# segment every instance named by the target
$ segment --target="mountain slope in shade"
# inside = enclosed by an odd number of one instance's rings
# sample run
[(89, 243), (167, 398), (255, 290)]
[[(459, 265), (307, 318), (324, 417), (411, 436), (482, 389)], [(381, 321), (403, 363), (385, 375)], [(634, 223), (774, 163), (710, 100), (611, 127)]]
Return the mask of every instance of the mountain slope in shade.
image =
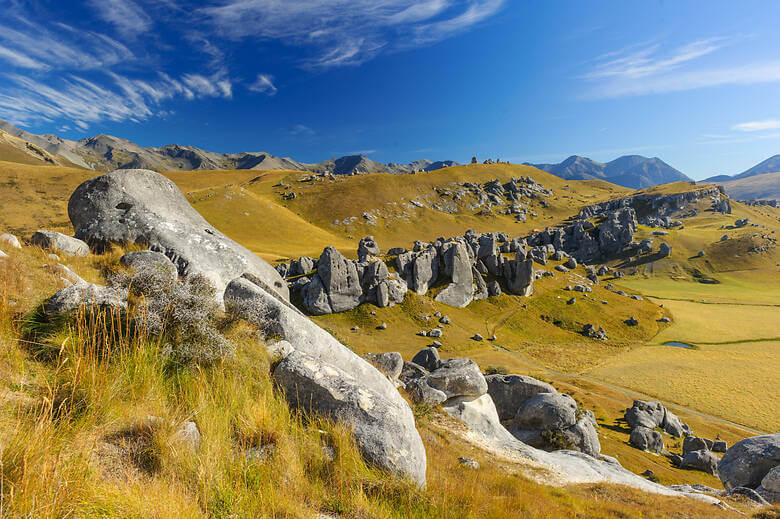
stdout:
[(565, 179), (576, 180), (600, 179), (629, 188), (640, 189), (666, 183), (681, 181), (690, 181), (691, 179), (657, 157), (649, 158), (638, 155), (626, 155), (604, 164), (585, 157), (577, 156), (571, 156), (559, 164), (528, 164)]
[(535, 164), (525, 163), (525, 165), (530, 165), (564, 179), (574, 180), (597, 179), (605, 179), (605, 173), (604, 175), (605, 164), (600, 163), (586, 157), (573, 155), (569, 157), (562, 162), (557, 164)]

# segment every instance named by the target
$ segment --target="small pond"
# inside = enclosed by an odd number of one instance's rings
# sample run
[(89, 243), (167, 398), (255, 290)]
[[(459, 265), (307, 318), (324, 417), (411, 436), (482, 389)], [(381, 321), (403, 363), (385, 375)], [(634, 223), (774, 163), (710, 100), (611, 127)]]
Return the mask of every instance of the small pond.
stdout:
[(674, 341), (671, 341), (663, 343), (663, 345), (677, 347), (685, 348), (689, 349), (693, 348), (693, 345), (682, 342)]

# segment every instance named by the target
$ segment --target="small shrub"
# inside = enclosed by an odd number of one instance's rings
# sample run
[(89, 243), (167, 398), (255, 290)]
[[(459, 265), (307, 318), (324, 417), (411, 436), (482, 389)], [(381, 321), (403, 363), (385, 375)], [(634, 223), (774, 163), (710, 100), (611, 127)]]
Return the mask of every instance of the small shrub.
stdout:
[(540, 434), (542, 438), (550, 449), (555, 450), (573, 450), (575, 446), (563, 433), (563, 432), (557, 429), (547, 429)]
[(497, 374), (502, 375), (506, 375), (509, 373), (507, 368), (503, 366), (499, 366), (489, 365), (485, 370), (485, 375), (492, 375)]
[(220, 332), (217, 327), (220, 308), (215, 299), (216, 290), (206, 277), (198, 274), (190, 276), (183, 282), (173, 281), (163, 269), (149, 268), (140, 270), (131, 277), (119, 274), (111, 278), (110, 283), (127, 288), (131, 299), (135, 299), (134, 322), (148, 334), (159, 337), (163, 346), (163, 352), (176, 362), (184, 364), (193, 362), (209, 363), (234, 354), (234, 346)]

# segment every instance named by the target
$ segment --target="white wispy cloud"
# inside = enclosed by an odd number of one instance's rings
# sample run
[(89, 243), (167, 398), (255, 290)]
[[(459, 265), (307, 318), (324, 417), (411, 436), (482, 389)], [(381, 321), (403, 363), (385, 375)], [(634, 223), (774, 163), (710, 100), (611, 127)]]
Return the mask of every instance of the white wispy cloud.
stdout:
[(116, 30), (120, 32), (123, 36), (131, 38), (137, 37), (151, 29), (153, 22), (152, 18), (146, 13), (144, 9), (132, 0), (91, 0), (91, 4), (99, 17), (115, 26)]
[(744, 132), (750, 132), (780, 129), (780, 120), (770, 120), (754, 121), (740, 123), (732, 126), (732, 130)]
[(9, 54), (14, 53), (33, 61), (37, 66), (25, 68), (74, 69), (81, 70), (107, 67), (133, 59), (134, 55), (125, 45), (105, 35), (89, 31), (81, 31), (62, 23), (53, 24), (51, 29), (18, 16), (9, 18), (7, 23), (0, 22), (0, 41)]
[(278, 92), (278, 88), (273, 84), (274, 78), (272, 75), (266, 74), (258, 74), (255, 81), (250, 85), (247, 88), (252, 91), (266, 94), (270, 96), (274, 95)]
[(109, 71), (107, 75), (111, 80), (111, 84), (103, 85), (95, 81), (72, 75), (60, 81), (54, 86), (17, 74), (6, 75), (13, 85), (0, 94), (0, 117), (15, 123), (23, 124), (60, 119), (70, 120), (78, 128), (85, 129), (88, 124), (107, 120), (116, 122), (145, 120), (157, 114), (161, 102), (178, 97), (193, 99), (208, 97), (230, 97), (230, 84), (223, 84), (222, 80), (217, 80), (196, 74), (187, 74), (178, 80), (162, 74), (158, 80), (150, 81), (129, 78)]
[[(780, 61), (774, 60), (755, 61), (751, 63), (718, 63), (715, 55), (717, 51), (732, 43), (733, 39), (721, 38), (711, 38), (693, 42), (667, 51), (657, 42), (606, 54), (591, 62), (591, 69), (579, 77), (590, 84), (590, 88), (585, 90), (584, 97), (593, 98), (609, 98), (678, 92), (725, 85), (747, 85), (780, 81)], [(707, 56), (712, 56), (706, 64), (702, 64), (701, 59)]]
[(10, 49), (0, 45), (0, 59), (4, 60), (16, 66), (23, 68), (43, 70), (49, 68), (47, 65), (28, 56), (21, 51)]
[(290, 130), (290, 134), (295, 135), (314, 135), (315, 131), (311, 128), (305, 125), (301, 124), (297, 124)]
[(287, 44), (307, 48), (312, 52), (303, 62), (307, 67), (326, 68), (363, 63), (383, 51), (392, 51), (441, 41), (482, 21), (498, 12), (507, 0), (287, 0), (283, 2), (264, 0), (228, 0), (220, 6), (203, 8), (202, 12), (221, 35), (236, 40), (251, 38), (280, 41)]
[(693, 42), (674, 49), (664, 55), (660, 55), (661, 45), (657, 43), (635, 50), (629, 50), (625, 53), (612, 53), (604, 55), (601, 60), (598, 60), (593, 70), (583, 76), (588, 79), (610, 78), (637, 79), (674, 70), (689, 62), (712, 53), (724, 46), (727, 40), (723, 38), (713, 38)]

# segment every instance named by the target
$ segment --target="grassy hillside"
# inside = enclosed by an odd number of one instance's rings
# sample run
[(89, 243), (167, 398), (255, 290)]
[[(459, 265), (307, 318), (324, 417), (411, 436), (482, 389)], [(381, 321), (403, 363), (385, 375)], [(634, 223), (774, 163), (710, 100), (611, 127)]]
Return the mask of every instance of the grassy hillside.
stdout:
[[(177, 420), (201, 416), (209, 437), (207, 447), (184, 467), (167, 441), (155, 445), (163, 470), (146, 474), (135, 467), (108, 467), (122, 475), (106, 483), (91, 471), (64, 475), (45, 472), (52, 459), (44, 452), (29, 454), (41, 470), (14, 474), (14, 485), (47, 485), (60, 476), (80, 481), (75, 501), (63, 500), (60, 506), (80, 509), (80, 516), (123, 515), (118, 511), (139, 508), (149, 516), (309, 515), (312, 509), (363, 517), (506, 517), (506, 502), (534, 517), (678, 516), (677, 505), (695, 517), (705, 512), (693, 503), (650, 497), (607, 486), (569, 488), (564, 492), (540, 486), (518, 474), (518, 468), (487, 456), (442, 429), (439, 414), (419, 417), (429, 455), (429, 490), (419, 493), (388, 480), (355, 460), (353, 448), (348, 446), (337, 470), (317, 457), (318, 427), (346, 442), (345, 436), (331, 425), (308, 426), (284, 410), (269, 388), (267, 361), (240, 328), (234, 331), (241, 355), (221, 371), (206, 370), (181, 377), (162, 368), (149, 346), (115, 364), (100, 366), (73, 349), (78, 340), (61, 335), (63, 372), (56, 363), (43, 363), (18, 343), (20, 317), (58, 286), (42, 252), (12, 250), (1, 297), (10, 405), (0, 423), (7, 423), (6, 435), (20, 427), (41, 428), (46, 451), (88, 460), (101, 455), (90, 450), (137, 418), (151, 413)], [(734, 206), (734, 215), (712, 214), (703, 204), (698, 216), (685, 220), (685, 228), (654, 239), (673, 246), (671, 258), (623, 258), (612, 263), (629, 275), (604, 282), (585, 298), (562, 287), (582, 281), (583, 269), (539, 280), (532, 298), (504, 296), (476, 302), (461, 310), (410, 293), (402, 305), (380, 309), (365, 305), (346, 313), (315, 319), (357, 352), (400, 351), (407, 360), (430, 341), (415, 334), (435, 326), (434, 312), (449, 314), (454, 324), (445, 327), (441, 356), (469, 356), (483, 367), (496, 366), (546, 379), (596, 412), (602, 449), (639, 474), (649, 468), (665, 483), (701, 483), (718, 487), (718, 479), (700, 472), (677, 470), (664, 458), (630, 448), (622, 414), (635, 398), (660, 398), (700, 434), (733, 442), (754, 433), (746, 427), (776, 431), (777, 402), (760, 384), (780, 370), (777, 339), (780, 285), (777, 250), (754, 255), (745, 253), (779, 228), (777, 209)], [(353, 257), (359, 237), (372, 233), (384, 250), (475, 229), (520, 235), (558, 223), (587, 205), (632, 192), (600, 181), (566, 181), (529, 167), (500, 164), (455, 167), (418, 175), (373, 175), (314, 180), (298, 171), (208, 171), (167, 173), (197, 210), (216, 227), (269, 260), (312, 255), (331, 244)], [(96, 174), (82, 169), (0, 163), (0, 185), (5, 201), (0, 228), (26, 236), (39, 227), (71, 232), (66, 212), (67, 200), (76, 185)], [(58, 385), (90, 395), (89, 388), (58, 379), (73, 376), (74, 363), (83, 363), (111, 389), (90, 402), (88, 420), (68, 416), (66, 440), (55, 438), (51, 417), (12, 414), (18, 401), (31, 402)], [(504, 181), (526, 175), (554, 191), (553, 197), (531, 201), (527, 223), (516, 223), (511, 216), (474, 209), (468, 195), (456, 200), (452, 193), (464, 182)], [(266, 466), (237, 455), (234, 432), (241, 438), (289, 437), (281, 459)], [(108, 257), (71, 261), (71, 267), (85, 279), (100, 281)], [(473, 474), (464, 473), (456, 458), (471, 452), (485, 468)], [(609, 341), (587, 339), (579, 333), (587, 322), (606, 328)], [(637, 301), (605, 289), (608, 281), (627, 291), (655, 298)], [(670, 339), (695, 342), (696, 351), (658, 345)], [(643, 192), (675, 192), (691, 188), (689, 182), (649, 189)], [(763, 228), (720, 229), (746, 217)], [(81, 510), (79, 503), (99, 499), (99, 510)], [(681, 442), (665, 435), (668, 449), (679, 453)], [(145, 495), (157, 495), (156, 503), (170, 502), (169, 508), (144, 501)], [(631, 328), (623, 322), (633, 315), (640, 325)], [(216, 510), (227, 501), (243, 508)], [(650, 236), (652, 229), (640, 228), (637, 239)], [(496, 341), (473, 341), (474, 332)], [(309, 511), (295, 511), (294, 504), (303, 502)], [(672, 324), (658, 323), (661, 316), (671, 316)], [(16, 503), (20, 511), (36, 503)]]
[[(43, 266), (51, 261), (36, 247), (10, 251), (0, 270), (0, 437), (3, 446), (0, 476), (4, 517), (83, 518), (317, 517), (438, 518), (505, 517), (587, 517), (591, 518), (704, 516), (726, 518), (739, 515), (688, 499), (654, 496), (613, 485), (584, 485), (556, 488), (538, 483), (551, 477), (516, 462), (485, 453), (452, 433), (457, 424), (438, 413), (418, 413), (418, 422), (428, 454), (428, 488), (422, 491), (364, 465), (347, 431), (325, 420), (310, 420), (289, 411), (285, 401), (274, 391), (269, 375), (269, 362), (252, 329), (240, 323), (227, 323), (223, 331), (237, 347), (237, 356), (210, 366), (171, 366), (160, 352), (160, 344), (142, 335), (121, 335), (110, 339), (84, 320), (66, 323), (30, 341), (22, 318), (43, 298), (62, 286), (56, 275)], [(121, 249), (107, 255), (71, 261), (70, 266), (85, 278), (100, 282), (105, 268), (114, 268)], [(203, 436), (195, 447), (176, 436), (178, 425), (192, 419)], [(162, 418), (165, 426), (150, 434), (141, 424), (150, 414)], [(458, 456), (476, 457), (482, 467), (474, 472), (460, 466)], [(714, 483), (699, 473), (690, 473), (692, 480)], [(644, 461), (663, 474), (662, 462)]]

